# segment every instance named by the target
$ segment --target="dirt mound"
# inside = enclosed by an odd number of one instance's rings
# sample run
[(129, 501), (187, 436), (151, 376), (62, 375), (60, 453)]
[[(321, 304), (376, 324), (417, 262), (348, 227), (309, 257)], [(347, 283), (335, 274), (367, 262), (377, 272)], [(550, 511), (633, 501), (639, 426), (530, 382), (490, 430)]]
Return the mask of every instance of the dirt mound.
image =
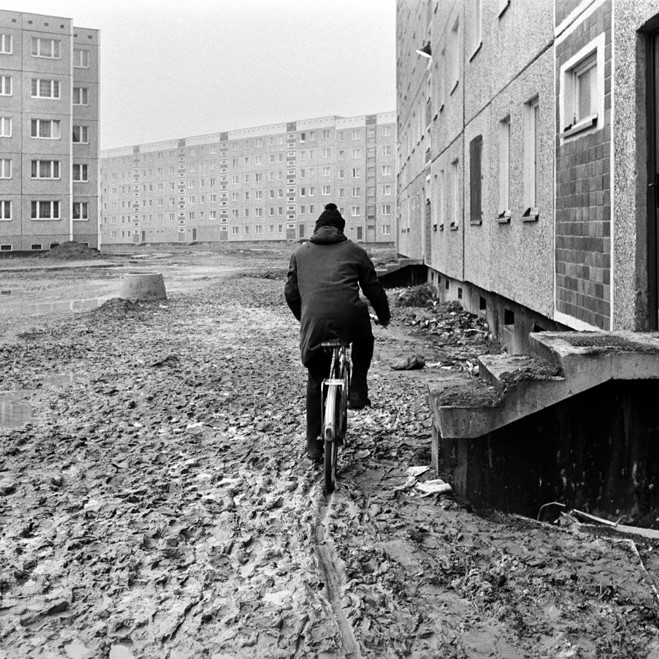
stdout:
[(139, 306), (129, 300), (117, 297), (109, 299), (96, 309), (95, 309), (90, 313), (117, 316), (125, 315), (137, 310)]
[(42, 258), (47, 258), (65, 260), (86, 260), (99, 258), (101, 255), (98, 249), (89, 247), (85, 244), (74, 241), (66, 241), (54, 247), (42, 255)]
[(401, 292), (395, 300), (396, 305), (406, 307), (432, 307), (436, 305), (438, 301), (438, 296), (434, 287), (428, 284), (417, 286), (405, 289)]

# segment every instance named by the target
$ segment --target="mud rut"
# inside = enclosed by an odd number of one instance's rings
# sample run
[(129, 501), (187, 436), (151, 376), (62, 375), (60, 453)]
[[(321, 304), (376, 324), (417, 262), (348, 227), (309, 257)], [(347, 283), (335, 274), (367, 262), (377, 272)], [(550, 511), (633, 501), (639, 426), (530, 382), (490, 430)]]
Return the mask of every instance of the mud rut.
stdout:
[[(26, 333), (0, 352), (3, 389), (29, 389), (40, 416), (28, 429), (0, 430), (0, 659), (23, 657), (78, 659), (280, 657), (540, 657), (659, 656), (657, 605), (630, 549), (601, 538), (557, 531), (500, 516), (484, 519), (465, 511), (449, 497), (422, 498), (406, 485), (406, 467), (428, 463), (430, 424), (420, 375), (391, 372), (388, 364), (424, 343), (395, 326), (390, 334), (379, 333), (371, 382), (373, 407), (350, 415), (347, 445), (340, 453), (339, 489), (328, 499), (322, 494), (322, 476), (302, 456), (304, 373), (297, 353), (297, 325), (282, 302), (282, 280), (242, 277), (214, 282), (193, 296), (173, 296), (167, 304), (131, 308), (117, 304)], [(651, 546), (639, 546), (651, 577), (657, 579), (659, 562)], [(71, 374), (70, 384), (51, 385), (45, 375)]]

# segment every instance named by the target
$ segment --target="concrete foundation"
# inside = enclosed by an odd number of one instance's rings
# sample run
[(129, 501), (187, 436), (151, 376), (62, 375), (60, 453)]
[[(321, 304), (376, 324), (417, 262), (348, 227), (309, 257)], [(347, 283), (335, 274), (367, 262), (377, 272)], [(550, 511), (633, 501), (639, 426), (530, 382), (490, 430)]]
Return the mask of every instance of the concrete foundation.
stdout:
[(638, 523), (651, 525), (659, 512), (659, 417), (659, 381), (610, 381), (478, 438), (441, 438), (438, 429), (433, 429), (433, 462), (439, 474), (453, 485), (454, 489), (477, 507), (498, 509), (535, 517), (543, 504), (554, 501), (597, 514), (614, 517), (625, 516)]

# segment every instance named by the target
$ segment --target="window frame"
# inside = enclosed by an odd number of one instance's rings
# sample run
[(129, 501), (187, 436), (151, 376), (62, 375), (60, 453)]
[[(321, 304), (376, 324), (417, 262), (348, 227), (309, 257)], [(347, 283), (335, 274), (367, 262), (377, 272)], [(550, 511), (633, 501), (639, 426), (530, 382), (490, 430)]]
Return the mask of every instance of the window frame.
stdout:
[[(31, 160), (31, 167), (30, 178), (33, 180), (61, 180), (61, 164), (59, 160), (33, 159), (35, 160)], [(41, 176), (41, 167), (47, 164), (49, 172), (49, 176)]]
[[(10, 33), (0, 33), (0, 55), (13, 55), (13, 35)], [(7, 41), (9, 45), (7, 46)]]
[[(61, 59), (61, 40), (43, 37), (32, 37), (32, 57), (35, 57), (47, 59)], [(41, 45), (47, 42), (50, 43), (53, 54), (51, 55), (42, 53)]]
[[(31, 220), (57, 221), (61, 219), (61, 202), (58, 200), (31, 200), (31, 209), (30, 216)], [(48, 216), (42, 216), (41, 214), (42, 204), (49, 204), (50, 211)], [(35, 216), (35, 208), (38, 210)], [(56, 208), (57, 214), (55, 215), (54, 211)]]
[[(57, 100), (61, 100), (61, 85), (60, 80), (56, 79), (42, 78), (31, 78), (31, 98)], [(43, 83), (48, 83), (50, 94), (42, 94), (42, 90), (41, 87)]]
[[(83, 201), (72, 201), (72, 220), (77, 221), (89, 221), (89, 202)], [(79, 217), (76, 217), (76, 206), (78, 206), (78, 213)], [(84, 208), (84, 213), (82, 212)]]

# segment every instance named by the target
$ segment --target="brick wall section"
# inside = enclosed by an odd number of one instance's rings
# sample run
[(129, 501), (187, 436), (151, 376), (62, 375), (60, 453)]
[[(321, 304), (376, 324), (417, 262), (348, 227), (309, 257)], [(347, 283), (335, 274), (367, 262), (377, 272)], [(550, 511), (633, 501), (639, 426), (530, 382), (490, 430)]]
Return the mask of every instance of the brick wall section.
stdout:
[[(556, 71), (559, 76), (560, 67), (574, 54), (600, 34), (605, 33), (605, 109), (604, 128), (563, 143), (557, 137), (556, 175), (556, 310), (601, 329), (608, 329), (610, 316), (611, 238), (611, 173), (610, 151), (611, 129), (611, 5), (610, 0), (580, 23), (576, 29), (556, 47)], [(560, 131), (558, 109), (562, 98), (557, 99), (557, 135)], [(560, 81), (557, 79), (557, 93), (560, 93)]]
[(581, 4), (583, 3), (583, 0), (555, 0), (555, 25), (557, 26), (574, 10)]

